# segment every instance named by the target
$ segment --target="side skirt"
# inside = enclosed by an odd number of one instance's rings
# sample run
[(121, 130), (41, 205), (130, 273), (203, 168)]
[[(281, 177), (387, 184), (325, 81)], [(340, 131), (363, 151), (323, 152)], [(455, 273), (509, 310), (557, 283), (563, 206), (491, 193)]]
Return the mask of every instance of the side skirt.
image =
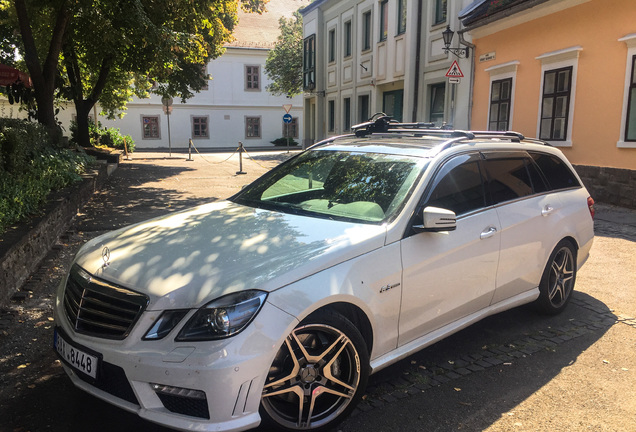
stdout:
[(409, 356), (414, 353), (443, 339), (487, 317), (521, 305), (529, 303), (535, 300), (539, 297), (539, 287), (536, 288), (500, 302), (451, 323), (397, 348), (390, 352), (374, 359), (370, 363), (372, 374), (392, 364)]

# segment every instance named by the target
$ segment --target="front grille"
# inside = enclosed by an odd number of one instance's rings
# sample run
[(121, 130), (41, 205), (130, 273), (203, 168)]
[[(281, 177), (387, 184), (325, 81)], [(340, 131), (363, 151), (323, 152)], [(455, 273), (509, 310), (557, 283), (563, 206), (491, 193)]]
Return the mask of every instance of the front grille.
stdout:
[(74, 264), (69, 275), (64, 295), (64, 309), (67, 317), (76, 332), (109, 339), (124, 339), (129, 333), (137, 320), (147, 305), (149, 300), (147, 296), (133, 291), (101, 280), (91, 275), (80, 267)]

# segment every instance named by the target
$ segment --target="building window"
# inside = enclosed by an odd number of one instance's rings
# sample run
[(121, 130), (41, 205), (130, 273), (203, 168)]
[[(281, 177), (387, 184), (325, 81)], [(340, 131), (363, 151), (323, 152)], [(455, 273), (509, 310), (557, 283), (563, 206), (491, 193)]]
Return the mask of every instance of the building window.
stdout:
[(160, 139), (159, 118), (158, 116), (142, 116), (143, 139)]
[(636, 142), (636, 55), (634, 55), (631, 60), (631, 71), (629, 85), (629, 89), (625, 133), (625, 142)]
[(435, 0), (435, 7), (434, 24), (438, 24), (445, 23), (447, 18), (447, 0)]
[(209, 138), (208, 120), (208, 116), (192, 116), (192, 138)]
[(489, 116), (489, 125), (488, 129), (492, 131), (506, 131), (510, 129), (509, 124), (511, 101), (512, 78), (508, 78), (504, 79), (498, 80), (492, 82), (491, 89), (490, 107)]
[(540, 138), (546, 140), (565, 141), (567, 137), (572, 74), (572, 66), (559, 69), (549, 70), (545, 72), (544, 76), (540, 130)]
[(245, 66), (245, 90), (260, 90), (260, 66)]
[(351, 125), (351, 98), (347, 98), (349, 97), (343, 99), (343, 131), (347, 131), (350, 129)]
[(328, 131), (330, 132), (334, 132), (335, 130), (335, 101), (333, 100), (329, 100), (328, 103)]
[(406, 32), (407, 20), (407, 0), (398, 0), (398, 34), (402, 34)]
[(311, 90), (315, 89), (315, 69), (316, 61), (315, 38), (315, 34), (313, 34), (304, 39), (303, 71), (303, 84), (305, 90)]
[(330, 62), (334, 62), (336, 57), (336, 33), (335, 29), (331, 29), (328, 35), (329, 39), (328, 44), (329, 51), (328, 52), (328, 61)]
[(363, 36), (362, 45), (362, 49), (363, 51), (371, 49), (372, 32), (372, 28), (371, 11), (363, 13), (362, 26), (363, 26), (362, 31), (362, 38)]
[(384, 0), (380, 2), (380, 41), (384, 41), (387, 39), (388, 31), (388, 0)]
[(283, 137), (288, 138), (298, 138), (298, 119), (297, 117), (293, 117), (291, 123), (284, 123), (283, 121)]
[(351, 21), (347, 21), (344, 25), (344, 57), (350, 57), (352, 53), (352, 25)]
[(437, 127), (442, 126), (444, 121), (445, 101), (445, 83), (440, 83), (438, 84), (430, 85), (429, 88), (430, 92), (429, 113), (429, 117), (428, 121), (434, 123)]
[(246, 117), (246, 123), (245, 138), (261, 138), (261, 117)]
[(358, 113), (359, 111), (358, 120), (361, 123), (366, 122), (370, 118), (369, 109), (369, 95), (362, 95), (358, 97)]

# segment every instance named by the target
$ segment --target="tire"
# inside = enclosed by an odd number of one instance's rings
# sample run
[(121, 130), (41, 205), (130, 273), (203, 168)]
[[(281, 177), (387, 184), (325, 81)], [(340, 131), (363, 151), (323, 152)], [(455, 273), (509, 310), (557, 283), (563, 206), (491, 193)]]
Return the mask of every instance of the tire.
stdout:
[(576, 247), (568, 240), (561, 240), (557, 245), (551, 254), (544, 270), (539, 287), (540, 291), (540, 295), (535, 304), (539, 312), (544, 314), (553, 315), (557, 314), (563, 311), (569, 302), (573, 292), (576, 278), (577, 263), (576, 256)]
[(335, 313), (319, 313), (304, 320), (286, 339), (273, 361), (263, 389), (260, 412), (264, 424), (277, 431), (321, 431), (332, 427), (344, 419), (353, 409), (364, 394), (369, 374), (369, 356), (365, 342), (359, 331), (347, 318)]

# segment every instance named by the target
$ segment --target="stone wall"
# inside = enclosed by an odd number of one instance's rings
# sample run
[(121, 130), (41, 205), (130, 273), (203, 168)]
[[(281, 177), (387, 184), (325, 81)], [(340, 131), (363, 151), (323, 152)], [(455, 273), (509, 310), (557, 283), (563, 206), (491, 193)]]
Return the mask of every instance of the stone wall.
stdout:
[(104, 183), (107, 177), (107, 164), (99, 164), (95, 169), (84, 175), (81, 182), (57, 192), (53, 192), (49, 197), (41, 215), (8, 231), (0, 237), (0, 305), (7, 304), (11, 298), (28, 278), (38, 267), (40, 263), (46, 256), (59, 237), (67, 230), (78, 211)]
[(619, 206), (629, 208), (636, 208), (636, 170), (622, 169), (603, 167), (575, 165), (575, 169), (583, 181), (590, 194), (595, 201)]

